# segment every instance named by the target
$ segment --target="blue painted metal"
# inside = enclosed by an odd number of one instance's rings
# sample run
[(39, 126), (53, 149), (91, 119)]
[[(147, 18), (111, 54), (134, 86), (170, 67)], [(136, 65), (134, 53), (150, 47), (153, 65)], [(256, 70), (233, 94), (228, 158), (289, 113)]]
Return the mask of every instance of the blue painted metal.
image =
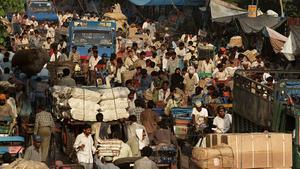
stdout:
[[(68, 46), (69, 52), (73, 46), (77, 46), (77, 50), (80, 54), (82, 56), (87, 56), (88, 54), (88, 49), (92, 47), (93, 46), (97, 46), (99, 55), (100, 56), (106, 53), (109, 58), (111, 54), (115, 52), (116, 24), (114, 21), (103, 21), (99, 22), (95, 21), (73, 21), (69, 23), (68, 36), (69, 34)], [(94, 40), (98, 40), (99, 38), (98, 44), (91, 42)], [(78, 39), (76, 39), (77, 34), (80, 38), (80, 34), (81, 34), (82, 38)], [(90, 36), (83, 36), (82, 35), (86, 34)], [(79, 42), (78, 41), (78, 40), (83, 40)], [(105, 43), (104, 41), (108, 42), (109, 43)], [(103, 40), (103, 42), (100, 41)]]
[[(36, 20), (40, 22), (43, 21), (58, 22), (58, 16), (54, 9), (54, 7), (51, 1), (39, 0), (27, 0), (25, 8), (26, 7), (25, 11), (29, 18), (30, 17), (35, 16)], [(31, 7), (35, 7), (36, 8), (35, 10)], [(47, 8), (42, 8), (44, 7), (49, 7)], [(45, 10), (42, 10), (43, 9)]]
[(155, 6), (170, 5), (174, 5), (183, 6), (181, 5), (190, 6), (198, 6), (206, 2), (203, 0), (128, 0), (132, 3), (136, 5), (143, 6)]
[(0, 137), (0, 143), (3, 142), (24, 142), (25, 141), (23, 137), (19, 136), (9, 136), (5, 137)]

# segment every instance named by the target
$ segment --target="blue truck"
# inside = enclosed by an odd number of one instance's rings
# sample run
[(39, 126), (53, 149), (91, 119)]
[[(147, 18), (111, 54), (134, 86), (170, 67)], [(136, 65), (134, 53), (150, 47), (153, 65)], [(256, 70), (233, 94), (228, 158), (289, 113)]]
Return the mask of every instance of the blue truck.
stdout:
[(33, 15), (36, 19), (36, 21), (40, 22), (47, 21), (55, 23), (57, 23), (59, 20), (58, 16), (55, 10), (54, 6), (52, 2), (47, 0), (26, 0), (25, 7), (26, 14), (30, 19)]
[(77, 49), (80, 54), (81, 58), (87, 57), (88, 55), (88, 49), (94, 47), (92, 46), (97, 46), (98, 50), (99, 56), (101, 56), (105, 53), (108, 57), (112, 56), (110, 55), (115, 52), (115, 48), (116, 41), (115, 43), (116, 35), (116, 23), (112, 21), (100, 21), (102, 22), (94, 21), (84, 21), (78, 20), (80, 21), (74, 21), (70, 22), (68, 32), (69, 37), (68, 48), (70, 52), (73, 46), (77, 46)]

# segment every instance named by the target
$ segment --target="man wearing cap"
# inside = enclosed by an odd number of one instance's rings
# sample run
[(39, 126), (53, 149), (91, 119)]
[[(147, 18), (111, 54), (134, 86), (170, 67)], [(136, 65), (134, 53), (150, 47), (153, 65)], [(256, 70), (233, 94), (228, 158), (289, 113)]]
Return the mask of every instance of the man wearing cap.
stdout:
[(3, 120), (4, 118), (11, 117), (12, 119), (16, 118), (14, 114), (13, 113), (11, 106), (7, 103), (6, 95), (4, 94), (0, 94), (0, 119)]
[(196, 74), (195, 69), (193, 66), (189, 66), (191, 67), (188, 67), (188, 73), (185, 74), (183, 84), (184, 82), (185, 93), (189, 96), (190, 96), (195, 93), (195, 89), (199, 82), (199, 78), (197, 72)]
[(206, 126), (208, 116), (208, 112), (206, 108), (202, 107), (202, 102), (200, 101), (196, 101), (195, 106), (192, 111), (192, 124), (195, 125), (196, 129), (198, 129), (202, 127), (203, 128), (207, 127)]
[(32, 145), (26, 149), (24, 157), (25, 160), (39, 161), (40, 162), (42, 161), (41, 144), (42, 140), (41, 136), (37, 135), (34, 135), (33, 138), (33, 145)]
[(98, 167), (100, 167), (100, 169), (118, 169), (120, 168), (116, 166), (113, 162), (113, 157), (110, 156), (106, 156), (100, 159), (96, 159), (96, 161), (95, 162)]

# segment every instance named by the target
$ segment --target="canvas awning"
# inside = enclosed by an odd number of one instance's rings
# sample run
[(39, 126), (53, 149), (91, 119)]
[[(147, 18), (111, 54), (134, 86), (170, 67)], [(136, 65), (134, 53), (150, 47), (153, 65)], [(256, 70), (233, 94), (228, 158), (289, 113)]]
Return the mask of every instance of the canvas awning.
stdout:
[(240, 8), (232, 4), (219, 0), (210, 0), (210, 4), (211, 18), (213, 22), (218, 22), (227, 23), (238, 17), (244, 16), (248, 14), (247, 10)]
[(204, 3), (205, 0), (128, 0), (132, 3), (139, 6), (159, 6), (168, 5), (185, 6), (199, 6)]
[(281, 51), (289, 61), (293, 61), (295, 60), (295, 56), (300, 55), (300, 26), (291, 26), (291, 29), (290, 34), (286, 42), (283, 47), (282, 51)]
[(254, 18), (248, 17), (247, 16), (238, 18), (239, 23), (243, 31), (243, 32), (247, 33), (247, 34), (260, 32), (264, 27), (268, 27), (272, 29), (275, 29), (281, 25), (286, 21), (286, 18), (276, 17), (271, 16), (264, 14)]
[(271, 45), (275, 53), (279, 53), (282, 49), (284, 45), (288, 38), (279, 33), (272, 29), (267, 27), (263, 27), (265, 28), (262, 31), (262, 32), (264, 36), (269, 38), (270, 40)]

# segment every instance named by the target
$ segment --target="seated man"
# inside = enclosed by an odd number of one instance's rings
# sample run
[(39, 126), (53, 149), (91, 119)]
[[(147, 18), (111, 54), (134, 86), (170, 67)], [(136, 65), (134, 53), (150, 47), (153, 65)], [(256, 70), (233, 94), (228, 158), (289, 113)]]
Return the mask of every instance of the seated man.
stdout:
[(213, 130), (217, 133), (227, 133), (230, 129), (232, 121), (232, 116), (229, 114), (225, 113), (225, 109), (224, 106), (218, 106), (217, 109), (217, 116), (214, 118), (213, 123), (213, 125), (217, 128), (213, 128)]
[(192, 122), (194, 126), (195, 124), (196, 129), (201, 129), (202, 127), (202, 129), (206, 128), (207, 121), (208, 115), (208, 110), (202, 106), (202, 102), (200, 101), (196, 101), (195, 106), (192, 111)]
[(70, 70), (66, 68), (64, 69), (63, 70), (63, 75), (62, 80), (61, 78), (58, 82), (58, 85), (66, 86), (70, 86), (71, 87), (76, 86), (76, 83), (74, 79), (69, 76), (70, 74)]

